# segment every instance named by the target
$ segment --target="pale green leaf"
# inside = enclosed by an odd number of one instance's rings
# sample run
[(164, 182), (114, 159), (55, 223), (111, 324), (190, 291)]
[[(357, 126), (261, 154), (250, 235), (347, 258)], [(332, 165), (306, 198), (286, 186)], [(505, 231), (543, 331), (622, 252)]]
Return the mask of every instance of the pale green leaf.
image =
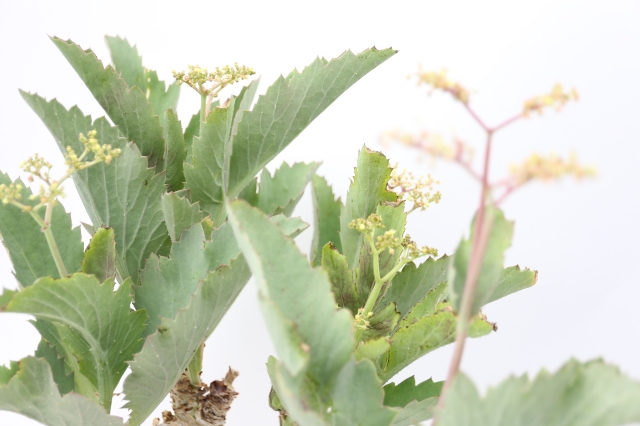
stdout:
[(3, 289), (3, 293), (0, 296), (0, 312), (2, 312), (3, 311), (5, 306), (9, 303), (18, 292), (18, 290)]
[(234, 106), (234, 118), (232, 130), (232, 135), (236, 135), (238, 125), (243, 116), (244, 112), (250, 110), (257, 92), (261, 78), (254, 79), (247, 85), (242, 87), (241, 91), (236, 98)]
[(340, 254), (336, 248), (332, 243), (327, 243), (322, 250), (321, 264), (323, 269), (327, 272), (332, 285), (332, 290), (338, 306), (348, 308), (355, 317), (360, 307), (352, 274), (348, 267), (346, 257)]
[[(513, 233), (513, 222), (507, 221), (500, 210), (491, 206), (487, 206), (485, 212), (485, 220), (484, 229), (489, 232), (487, 239), (486, 247), (473, 299), (472, 312), (477, 313), (481, 307), (490, 301), (493, 293), (496, 289), (502, 275), (505, 250), (510, 246)], [(450, 284), (450, 299), (453, 307), (457, 312), (460, 307), (466, 279), (468, 266), (470, 260), (473, 242), (472, 237), (461, 241), (454, 255), (450, 266), (448, 280)], [(474, 219), (470, 235), (474, 236), (474, 229), (476, 224)]]
[(303, 221), (301, 218), (297, 217), (290, 218), (280, 214), (270, 217), (270, 221), (278, 225), (284, 234), (290, 238), (295, 238), (301, 233), (309, 227), (309, 224)]
[(182, 132), (182, 126), (176, 114), (170, 108), (163, 113), (164, 119), (164, 136), (166, 143), (164, 157), (165, 161), (166, 183), (169, 191), (176, 191), (183, 188), (185, 179), (183, 169), (183, 164), (187, 154), (184, 140), (184, 136)]
[(366, 319), (369, 321), (369, 325), (362, 335), (361, 339), (365, 341), (367, 340), (385, 336), (390, 336), (398, 323), (400, 318), (400, 314), (396, 312), (395, 305), (390, 303), (387, 307), (379, 311), (370, 318)]
[(258, 100), (252, 110), (244, 113), (239, 123), (233, 141), (233, 152), (231, 156), (228, 192), (230, 197), (236, 197), (252, 178), (287, 146), (319, 115), (344, 92), (361, 78), (395, 53), (392, 49), (378, 50), (373, 48), (355, 55), (349, 51), (330, 61), (318, 58), (301, 72), (294, 70), (286, 78), (280, 77)]
[(526, 376), (510, 378), (494, 388), (490, 388), (485, 397), (481, 398), (477, 390), (469, 378), (462, 374), (457, 377), (447, 395), (443, 409), (437, 416), (439, 426), (509, 426), (513, 425), (526, 426), (620, 426), (640, 422), (640, 383), (624, 376), (617, 368), (599, 361), (593, 361), (583, 364), (572, 359), (553, 375), (543, 370), (532, 382)]
[(281, 213), (289, 217), (302, 196), (307, 185), (315, 173), (320, 164), (316, 163), (305, 164), (303, 163), (296, 163), (291, 166), (284, 162), (281, 167), (276, 170), (273, 176), (264, 168), (261, 175), (259, 189), (256, 206), (269, 216)]
[(105, 36), (106, 43), (110, 51), (111, 60), (116, 70), (129, 87), (137, 86), (145, 93), (147, 89), (147, 85), (145, 75), (145, 70), (142, 64), (142, 59), (139, 54), (136, 46), (131, 46), (127, 40), (117, 36)]
[[(75, 355), (79, 358), (80, 370), (96, 387), (100, 394), (100, 404), (106, 407), (110, 407), (113, 390), (127, 367), (126, 363), (140, 347), (142, 343), (140, 338), (147, 316), (144, 311), (130, 312), (131, 299), (129, 282), (125, 282), (114, 292), (114, 282), (110, 279), (101, 285), (94, 276), (77, 273), (67, 278), (57, 279), (43, 278), (16, 295), (6, 308), (7, 312), (29, 313), (37, 318), (62, 324), (72, 331), (64, 336), (65, 343), (74, 349)], [(64, 331), (58, 327), (58, 332)]]
[(103, 282), (110, 278), (115, 278), (116, 270), (115, 271), (116, 257), (116, 242), (113, 228), (108, 228), (100, 227), (93, 236), (82, 263), (82, 272), (86, 274), (91, 274), (95, 275), (99, 282)]
[(365, 358), (373, 361), (377, 361), (380, 356), (387, 352), (390, 348), (390, 343), (391, 339), (385, 336), (377, 339), (373, 339), (365, 341), (361, 341), (356, 348), (354, 352), (355, 359), (358, 360)]
[(406, 318), (412, 308), (419, 303), (435, 288), (440, 284), (447, 281), (447, 273), (449, 266), (450, 258), (445, 255), (438, 259), (428, 258), (417, 268), (413, 262), (406, 264), (401, 271), (393, 278), (392, 283), (379, 306), (383, 307), (390, 303), (395, 303), (397, 311), (401, 313), (401, 319)]
[[(313, 269), (293, 241), (285, 236), (279, 227), (274, 224), (262, 212), (240, 200), (229, 204), (227, 212), (237, 240), (252, 271), (264, 299), (273, 301), (285, 316), (296, 324), (304, 343), (313, 349), (310, 353), (308, 373), (318, 384), (331, 383), (351, 355), (353, 344), (350, 316), (346, 310), (335, 310), (335, 302), (330, 292), (330, 283), (326, 274), (320, 269)], [(278, 324), (267, 322), (267, 329), (280, 331), (282, 327)], [(286, 353), (288, 349), (275, 347), (278, 354)], [(291, 372), (291, 366), (287, 366)]]
[(81, 152), (84, 148), (78, 140), (78, 133), (86, 133), (93, 129), (97, 130), (100, 143), (105, 143), (122, 150), (122, 154), (110, 164), (100, 163), (81, 171), (74, 173), (74, 181), (94, 228), (104, 226), (113, 228), (116, 236), (117, 264), (119, 279), (123, 280), (130, 276), (135, 284), (138, 280), (138, 271), (143, 268), (146, 260), (152, 252), (161, 253), (168, 237), (161, 209), (160, 199), (165, 190), (163, 173), (155, 176), (153, 170), (147, 168), (147, 160), (140, 155), (137, 147), (121, 138), (117, 128), (110, 126), (106, 119), (100, 117), (92, 124), (91, 117), (83, 115), (76, 106), (67, 111), (56, 99), (49, 102), (37, 95), (21, 92), (22, 96), (46, 125), (54, 137), (61, 151), (66, 153), (66, 147), (70, 146), (77, 152)]
[(162, 171), (164, 148), (163, 132), (159, 118), (154, 112), (143, 91), (138, 87), (129, 88), (127, 84), (111, 66), (104, 67), (102, 63), (91, 50), (85, 51), (70, 40), (66, 41), (52, 36), (53, 41), (79, 75), (96, 99), (112, 120), (129, 140), (135, 142), (142, 154), (147, 157), (149, 167), (155, 167), (158, 172)]
[(18, 372), (19, 366), (18, 362), (11, 361), (8, 367), (4, 366), (0, 366), (0, 385), (4, 385), (8, 383), (11, 378)]
[[(9, 204), (0, 204), (0, 234), (4, 245), (7, 250), (13, 265), (15, 277), (23, 288), (29, 286), (39, 278), (47, 276), (54, 277), (60, 277), (59, 273), (40, 225), (27, 213), (22, 211), (19, 207)], [(59, 202), (53, 209), (51, 229), (57, 245), (68, 273), (79, 271), (84, 253), (84, 246), (81, 239), (80, 228), (71, 228), (71, 218)], [(22, 186), (21, 197), (18, 201), (26, 205), (33, 206), (39, 203), (40, 199), (30, 200), (32, 192), (19, 178), (15, 183)], [(0, 183), (9, 186), (12, 182), (8, 176), (0, 171)], [(38, 212), (43, 218), (44, 209)]]
[(161, 126), (167, 125), (164, 113), (170, 109), (176, 111), (178, 100), (180, 92), (180, 85), (175, 81), (166, 87), (165, 82), (158, 79), (157, 72), (152, 70), (145, 70), (145, 76), (147, 84), (147, 97), (152, 107), (154, 113), (159, 117)]
[[(385, 382), (413, 362), (432, 351), (453, 342), (456, 334), (457, 317), (446, 304), (442, 309), (433, 315), (424, 317), (413, 323), (402, 321), (397, 332), (392, 335), (392, 344), (388, 354), (382, 357), (379, 362), (379, 374)], [(469, 333), (469, 337), (479, 337), (488, 334), (494, 329), (494, 325), (482, 317), (476, 316), (471, 321)]]
[(198, 204), (192, 204), (185, 198), (181, 197), (174, 193), (163, 194), (161, 203), (166, 227), (173, 242), (177, 241), (185, 230), (202, 221), (203, 216)]
[(427, 294), (423, 299), (423, 300), (414, 305), (405, 318), (406, 323), (412, 323), (426, 316), (432, 315), (436, 310), (440, 303), (444, 301), (448, 293), (448, 282), (442, 282)]
[(179, 310), (174, 319), (163, 319), (158, 331), (148, 337), (141, 351), (134, 356), (134, 360), (130, 363), (131, 373), (123, 383), (127, 401), (126, 407), (132, 410), (129, 426), (140, 425), (165, 397), (183, 372), (193, 355), (200, 345), (213, 331), (236, 298), (250, 277), (250, 270), (241, 256), (228, 266), (221, 267), (210, 273), (201, 282), (186, 308)]
[[(53, 378), (58, 387), (59, 392), (63, 395), (73, 391), (75, 389), (73, 373), (68, 372), (65, 363), (64, 358), (60, 358), (56, 349), (49, 345), (46, 340), (42, 339), (41, 340), (34, 354), (36, 358), (44, 358), (48, 363), (51, 369)], [(2, 381), (0, 378), (0, 384)]]
[(48, 426), (123, 426), (122, 419), (107, 414), (103, 408), (80, 395), (73, 393), (61, 396), (54, 381), (48, 364), (45, 360), (32, 357), (28, 357), (20, 360), (20, 369), (7, 385), (0, 386), (0, 410), (15, 412)]
[(538, 275), (537, 271), (530, 270), (526, 268), (522, 269), (517, 265), (503, 269), (500, 279), (488, 298), (486, 304), (490, 303), (518, 291), (531, 287), (536, 283)]
[(433, 411), (437, 405), (443, 382), (433, 382), (432, 379), (425, 381), (416, 386), (414, 376), (411, 376), (399, 384), (390, 383), (384, 386), (385, 395), (384, 404), (387, 406), (397, 407), (401, 408), (400, 412), (394, 419), (392, 426), (412, 426), (418, 424), (419, 422), (428, 420), (433, 417)]
[[(194, 137), (199, 136), (200, 126), (200, 114), (196, 112), (191, 118), (185, 130), (184, 134), (185, 146), (187, 153), (185, 162), (191, 163), (192, 155), (193, 154), (192, 149), (193, 141)], [(213, 103), (211, 107), (213, 109), (217, 104), (217, 100), (214, 107)]]
[(362, 249), (365, 244), (362, 233), (348, 227), (351, 221), (360, 218), (366, 218), (377, 210), (379, 204), (383, 202), (393, 202), (397, 201), (397, 195), (386, 188), (390, 175), (391, 169), (388, 161), (384, 155), (378, 152), (371, 151), (364, 146), (359, 154), (358, 163), (353, 181), (350, 186), (345, 204), (342, 209), (340, 220), (340, 234), (343, 253), (347, 259), (350, 269), (355, 269), (360, 262)]
[(310, 256), (313, 265), (320, 264), (322, 255), (323, 249), (327, 243), (331, 242), (338, 252), (341, 252), (340, 227), (340, 214), (342, 206), (340, 199), (336, 199), (331, 188), (323, 177), (315, 175), (312, 180), (312, 197), (314, 213), (314, 234), (312, 242)]

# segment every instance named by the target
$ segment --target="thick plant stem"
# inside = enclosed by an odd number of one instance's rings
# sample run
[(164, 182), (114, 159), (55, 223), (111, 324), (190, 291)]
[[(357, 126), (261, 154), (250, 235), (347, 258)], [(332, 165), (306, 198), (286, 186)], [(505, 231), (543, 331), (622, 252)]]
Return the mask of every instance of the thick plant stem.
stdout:
[[(380, 277), (379, 260), (379, 256), (380, 252), (376, 249), (375, 244), (372, 237), (365, 237), (368, 241), (371, 247), (373, 264), (373, 269), (375, 281), (374, 286), (369, 295), (362, 312), (365, 316), (372, 311), (383, 286), (384, 282)], [(364, 330), (360, 328), (357, 328), (354, 335), (355, 345), (359, 344), (361, 336)]]
[(485, 219), (486, 207), (486, 202), (489, 190), (488, 177), (493, 132), (487, 129), (487, 137), (482, 179), (482, 190), (473, 234), (472, 249), (465, 282), (460, 311), (458, 315), (458, 323), (454, 351), (448, 374), (439, 399), (438, 408), (442, 408), (445, 400), (446, 394), (459, 370), (469, 327), (469, 322), (472, 314), (473, 298), (481, 270), (489, 234), (490, 228)]
[(202, 343), (196, 351), (192, 359), (189, 363), (187, 369), (190, 382), (192, 387), (199, 388), (201, 384), (201, 380), (200, 376), (202, 369), (203, 352), (204, 348), (204, 343)]
[(200, 119), (201, 123), (206, 121), (207, 113), (208, 113), (207, 108), (207, 96), (204, 92), (200, 94), (201, 98)]
[(52, 232), (50, 226), (52, 206), (51, 202), (47, 207), (44, 220), (35, 212), (30, 212), (31, 215), (36, 222), (41, 226), (51, 253), (61, 278), (68, 276), (68, 274)]

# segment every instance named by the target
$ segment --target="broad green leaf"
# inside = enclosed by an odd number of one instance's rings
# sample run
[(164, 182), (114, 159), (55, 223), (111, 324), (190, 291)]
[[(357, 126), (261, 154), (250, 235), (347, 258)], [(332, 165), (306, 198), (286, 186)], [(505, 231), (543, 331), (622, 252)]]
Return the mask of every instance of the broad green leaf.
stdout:
[(386, 308), (381, 310), (368, 319), (369, 325), (367, 329), (362, 334), (361, 340), (368, 340), (391, 335), (393, 330), (395, 329), (400, 317), (400, 314), (396, 312), (395, 305), (390, 303)]
[(15, 290), (3, 289), (3, 293), (0, 296), (0, 312), (2, 312), (3, 311), (5, 306), (9, 303), (18, 292), (18, 290)]
[(230, 266), (224, 266), (208, 273), (205, 279), (200, 282), (187, 307), (178, 311), (175, 319), (163, 319), (158, 331), (148, 337), (142, 349), (130, 363), (131, 373), (123, 383), (127, 401), (126, 407), (132, 410), (129, 425), (134, 426), (141, 424), (166, 396), (187, 366), (193, 355), (200, 345), (213, 331), (236, 298), (250, 277), (250, 272), (245, 260), (241, 257), (232, 262)]
[(383, 202), (393, 202), (397, 201), (397, 194), (386, 189), (391, 170), (388, 161), (384, 155), (378, 152), (371, 151), (364, 146), (359, 154), (358, 163), (353, 181), (350, 186), (345, 204), (342, 209), (340, 220), (340, 234), (343, 253), (347, 259), (350, 269), (357, 268), (361, 258), (361, 251), (365, 243), (362, 233), (349, 228), (349, 223), (353, 220), (360, 218), (366, 218), (377, 210), (379, 204)]
[(126, 363), (141, 346), (142, 342), (140, 338), (147, 316), (144, 311), (130, 312), (131, 299), (129, 282), (125, 282), (114, 292), (114, 283), (111, 279), (102, 284), (93, 276), (77, 273), (67, 278), (57, 279), (43, 278), (16, 295), (6, 308), (7, 312), (29, 313), (37, 318), (65, 325), (67, 329), (57, 328), (59, 333), (69, 329), (72, 333), (65, 333), (65, 343), (74, 349), (75, 354), (79, 359), (80, 370), (96, 387), (100, 394), (100, 404), (109, 409), (113, 391), (127, 367)]
[(95, 275), (99, 282), (103, 282), (110, 278), (115, 278), (116, 270), (115, 271), (116, 257), (116, 243), (113, 228), (107, 228), (101, 227), (93, 236), (82, 263), (82, 272), (86, 274), (91, 274)]
[(427, 294), (422, 301), (418, 302), (411, 310), (405, 318), (406, 323), (412, 323), (426, 316), (432, 315), (436, 310), (440, 304), (446, 297), (448, 293), (448, 282), (442, 282)]
[(531, 287), (536, 283), (538, 274), (537, 271), (526, 269), (522, 270), (518, 265), (503, 269), (500, 279), (486, 302), (487, 304), (518, 291)]
[[(185, 130), (184, 134), (185, 146), (187, 153), (185, 162), (191, 163), (192, 155), (192, 146), (194, 137), (199, 136), (200, 126), (200, 114), (196, 112), (191, 118)], [(215, 107), (212, 105), (212, 109)], [(216, 104), (217, 107), (217, 101)]]
[(4, 366), (0, 366), (0, 385), (4, 385), (8, 383), (11, 378), (18, 372), (19, 366), (18, 362), (11, 361), (8, 367)]
[(144, 336), (154, 333), (157, 327), (161, 324), (162, 318), (174, 319), (179, 309), (187, 306), (200, 281), (205, 277), (209, 268), (209, 262), (204, 250), (205, 244), (204, 232), (200, 224), (196, 224), (182, 234), (181, 239), (172, 245), (170, 257), (166, 258), (155, 255), (150, 256), (140, 275), (141, 286), (134, 286), (136, 309), (146, 309), (149, 317), (145, 331)]
[(232, 135), (235, 135), (237, 132), (237, 127), (243, 116), (244, 112), (250, 110), (251, 107), (259, 86), (260, 78), (255, 79), (257, 80), (252, 80), (247, 86), (242, 87), (241, 91), (236, 98), (234, 106), (234, 118), (232, 130)]
[(275, 171), (273, 176), (264, 168), (260, 180), (259, 191), (257, 199), (257, 207), (269, 216), (281, 213), (289, 217), (302, 196), (307, 185), (315, 173), (320, 164), (316, 163), (305, 164), (303, 163), (296, 163), (291, 166), (284, 162), (281, 167)]
[(617, 368), (598, 360), (582, 364), (572, 359), (553, 375), (543, 370), (532, 382), (526, 376), (509, 378), (494, 388), (490, 388), (485, 397), (481, 398), (476, 388), (467, 376), (459, 374), (448, 392), (443, 409), (437, 414), (438, 426), (508, 426), (512, 425), (527, 426), (619, 426), (640, 422), (640, 383), (624, 376)]
[[(353, 346), (350, 316), (346, 310), (335, 310), (335, 302), (330, 292), (330, 283), (326, 274), (320, 269), (313, 269), (293, 241), (285, 236), (278, 226), (274, 225), (262, 212), (240, 200), (229, 204), (227, 212), (237, 240), (252, 271), (264, 299), (272, 301), (281, 310), (285, 317), (293, 321), (297, 326), (304, 343), (313, 349), (310, 353), (308, 373), (318, 384), (331, 383), (351, 355)], [(281, 325), (267, 321), (267, 328), (272, 332), (281, 330)], [(278, 353), (285, 353), (288, 349), (275, 347)], [(291, 372), (291, 366), (287, 366)]]
[(185, 179), (183, 171), (183, 164), (186, 157), (186, 149), (182, 130), (182, 126), (176, 114), (170, 108), (163, 113), (164, 118), (164, 136), (166, 143), (164, 157), (165, 161), (166, 183), (169, 191), (175, 191), (183, 188)]
[[(513, 223), (506, 220), (501, 210), (491, 206), (487, 206), (485, 212), (485, 220), (484, 229), (489, 232), (487, 239), (486, 247), (474, 295), (472, 310), (474, 314), (478, 312), (482, 306), (489, 302), (499, 282), (503, 272), (504, 252), (510, 246), (513, 233)], [(461, 241), (454, 255), (450, 266), (448, 280), (450, 284), (450, 297), (452, 306), (457, 312), (460, 308), (462, 295), (464, 289), (473, 243), (472, 238)], [(474, 219), (470, 235), (473, 236), (476, 224)]]
[(450, 258), (445, 255), (438, 259), (428, 258), (417, 268), (413, 262), (406, 264), (401, 271), (393, 278), (392, 283), (379, 306), (384, 307), (391, 303), (395, 303), (397, 311), (401, 313), (401, 319), (404, 319), (415, 305), (419, 303), (435, 288), (440, 284), (447, 281), (447, 272), (449, 267)]
[(333, 294), (338, 306), (348, 308), (355, 317), (360, 307), (352, 274), (348, 267), (347, 261), (345, 256), (341, 255), (333, 244), (329, 242), (323, 247), (321, 262), (322, 267), (327, 273), (331, 282)]
[(161, 203), (166, 227), (173, 242), (178, 241), (183, 232), (202, 220), (203, 216), (198, 204), (191, 204), (186, 198), (180, 197), (174, 193), (163, 194)]
[(428, 398), (435, 398), (439, 397), (444, 382), (434, 382), (431, 378), (417, 385), (415, 383), (415, 377), (411, 376), (397, 385), (394, 383), (390, 383), (384, 386), (385, 397), (384, 398), (384, 403), (386, 406), (399, 407), (404, 407), (413, 401), (421, 401)]
[(74, 387), (75, 392), (81, 394), (99, 404), (99, 391), (83, 373), (82, 373), (77, 355), (74, 348), (65, 340), (65, 336), (73, 335), (73, 330), (63, 324), (55, 323), (41, 319), (29, 321), (49, 344), (58, 354), (64, 361), (66, 371), (73, 375)]
[[(59, 278), (60, 276), (41, 228), (30, 215), (12, 204), (0, 204), (0, 235), (13, 264), (15, 277), (22, 287), (28, 287), (39, 278), (47, 276)], [(80, 270), (84, 250), (79, 227), (72, 229), (70, 216), (58, 202), (53, 210), (51, 229), (57, 245), (68, 273), (72, 273)], [(33, 206), (39, 203), (39, 200), (29, 200), (32, 192), (19, 178), (14, 184), (22, 186), (21, 197), (19, 201), (23, 204)], [(8, 176), (0, 171), (0, 183), (9, 186), (12, 182)], [(43, 218), (44, 208), (39, 213)]]
[(210, 111), (205, 123), (200, 124), (199, 136), (193, 138), (193, 144), (191, 148), (192, 156), (188, 162), (184, 164), (185, 187), (190, 189), (192, 202), (200, 202), (201, 208), (210, 214), (215, 226), (219, 226), (224, 220), (224, 181), (223, 170), (225, 159), (231, 153), (224, 150), (230, 149), (228, 142), (230, 138), (233, 121), (233, 109), (236, 102), (232, 99), (227, 107), (216, 107)]
[(365, 358), (373, 361), (377, 361), (379, 357), (385, 353), (390, 349), (390, 345), (391, 339), (386, 336), (378, 338), (365, 341), (361, 341), (356, 348), (354, 352), (355, 359), (358, 360)]
[(238, 196), (238, 198), (242, 199), (246, 201), (251, 205), (256, 206), (258, 201), (257, 186), (258, 188), (257, 177), (248, 182), (250, 183), (242, 190)]
[(298, 217), (289, 218), (281, 214), (270, 217), (270, 221), (278, 225), (284, 234), (290, 238), (295, 238), (310, 226), (300, 218)]
[[(381, 358), (379, 364), (380, 369), (379, 374), (385, 382), (413, 362), (432, 351), (453, 342), (456, 334), (457, 318), (450, 308), (447, 311), (446, 306), (441, 310), (430, 316), (424, 317), (417, 321), (410, 324), (405, 321), (401, 322), (398, 331), (392, 335), (392, 343), (388, 354)], [(469, 332), (469, 337), (479, 337), (490, 333), (495, 326), (482, 317), (477, 316), (472, 319)]]
[(171, 83), (170, 85), (166, 86), (164, 81), (159, 80), (156, 71), (150, 70), (145, 70), (145, 76), (147, 84), (147, 97), (152, 106), (153, 112), (159, 117), (161, 126), (167, 125), (164, 113), (170, 109), (176, 111), (178, 100), (180, 92), (180, 86), (175, 82)]
[(64, 359), (59, 357), (57, 351), (48, 344), (46, 340), (42, 339), (41, 340), (34, 354), (36, 358), (44, 358), (48, 363), (51, 369), (53, 378), (58, 387), (59, 392), (63, 395), (73, 391), (75, 387), (74, 382), (74, 377), (72, 373), (67, 372)]
[(147, 168), (147, 160), (139, 154), (138, 147), (121, 138), (117, 128), (111, 126), (105, 118), (99, 118), (92, 125), (91, 116), (84, 116), (76, 106), (67, 111), (56, 99), (49, 102), (37, 95), (21, 92), (22, 96), (46, 125), (54, 137), (61, 151), (66, 153), (66, 147), (70, 146), (77, 152), (81, 152), (84, 148), (78, 140), (78, 133), (86, 133), (93, 129), (97, 130), (100, 143), (106, 143), (122, 150), (122, 154), (109, 165), (100, 163), (74, 174), (74, 181), (94, 228), (104, 226), (113, 228), (116, 236), (117, 264), (119, 282), (130, 276), (135, 284), (138, 280), (138, 271), (143, 268), (146, 260), (151, 253), (162, 253), (163, 245), (168, 238), (159, 199), (164, 192), (164, 174), (154, 175), (153, 170)]
[(80, 395), (73, 393), (61, 396), (54, 381), (47, 361), (28, 356), (19, 362), (20, 368), (16, 375), (6, 385), (0, 386), (0, 410), (15, 412), (48, 426), (84, 426), (88, 425), (97, 426), (123, 426), (122, 419), (107, 414), (103, 408)]
[(333, 401), (332, 412), (332, 419), (334, 425), (355, 426), (365, 425), (370, 426), (388, 426), (396, 415), (397, 411), (391, 408), (382, 406), (383, 393), (380, 380), (377, 378), (375, 368), (369, 359), (358, 362), (350, 360), (339, 374), (332, 396)]
[(142, 154), (147, 157), (149, 167), (155, 167), (158, 172), (162, 171), (164, 148), (163, 130), (160, 124), (160, 119), (154, 112), (151, 104), (147, 99), (144, 92), (138, 87), (129, 87), (126, 83), (111, 66), (104, 67), (102, 63), (91, 50), (84, 50), (70, 40), (66, 41), (53, 36), (52, 40), (79, 75), (96, 99), (112, 120), (129, 140), (135, 142)]
[(233, 138), (233, 152), (231, 156), (228, 195), (233, 198), (238, 195), (254, 176), (288, 145), (319, 115), (344, 92), (361, 78), (395, 53), (392, 49), (379, 50), (373, 48), (355, 55), (349, 51), (331, 61), (318, 58), (301, 72), (294, 70), (286, 78), (280, 77), (258, 100), (252, 110), (244, 113), (237, 127), (237, 132)]
[(327, 243), (331, 242), (338, 252), (342, 252), (340, 236), (340, 214), (342, 206), (340, 199), (336, 199), (331, 188), (323, 177), (315, 175), (312, 180), (312, 197), (314, 213), (314, 234), (312, 242), (310, 256), (313, 265), (320, 264), (323, 250)]
[(145, 76), (145, 70), (142, 64), (142, 59), (139, 54), (136, 46), (131, 46), (127, 40), (120, 37), (104, 36), (111, 55), (111, 60), (116, 70), (129, 87), (137, 86), (145, 93), (147, 89), (147, 84)]

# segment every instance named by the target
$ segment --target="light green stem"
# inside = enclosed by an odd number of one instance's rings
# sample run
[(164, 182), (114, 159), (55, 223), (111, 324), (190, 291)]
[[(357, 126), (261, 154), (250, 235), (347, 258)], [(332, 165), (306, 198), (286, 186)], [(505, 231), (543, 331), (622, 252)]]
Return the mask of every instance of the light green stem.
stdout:
[(189, 363), (187, 369), (191, 385), (199, 389), (201, 381), (200, 374), (202, 370), (202, 363), (203, 357), (204, 343), (202, 343), (196, 351), (192, 359)]
[(206, 115), (207, 96), (204, 92), (200, 94), (201, 98), (200, 121), (205, 123), (207, 114)]
[[(369, 242), (372, 251), (373, 267), (375, 282), (374, 286), (369, 295), (366, 303), (363, 309), (362, 314), (366, 317), (368, 313), (372, 311), (385, 281), (382, 280), (380, 276), (379, 261), (379, 256), (380, 252), (376, 248), (372, 237), (365, 235), (365, 239)], [(357, 328), (354, 337), (356, 347), (359, 344), (361, 336), (364, 330), (361, 328)]]
[[(56, 243), (49, 223), (44, 220), (35, 212), (31, 211), (30, 213), (36, 222), (41, 226), (43, 231), (51, 253), (61, 278), (68, 276), (68, 273), (65, 266), (61, 256), (60, 252)], [(52, 204), (47, 204), (47, 212), (45, 213), (45, 217), (51, 217)]]

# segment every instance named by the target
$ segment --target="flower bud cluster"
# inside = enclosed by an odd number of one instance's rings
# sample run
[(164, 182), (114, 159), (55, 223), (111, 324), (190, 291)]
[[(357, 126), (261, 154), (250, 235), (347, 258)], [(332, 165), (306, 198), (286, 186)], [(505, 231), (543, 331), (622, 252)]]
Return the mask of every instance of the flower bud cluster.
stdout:
[(437, 249), (426, 246), (418, 248), (417, 244), (411, 240), (410, 234), (406, 234), (401, 244), (407, 252), (407, 260), (413, 260), (420, 257), (430, 255), (437, 258), (438, 253)]
[(80, 142), (85, 146), (85, 152), (94, 154), (94, 157), (90, 164), (89, 162), (82, 163), (71, 147), (67, 147), (66, 163), (76, 170), (81, 170), (95, 163), (104, 161), (106, 164), (110, 164), (112, 160), (120, 155), (121, 151), (120, 149), (113, 149), (110, 144), (106, 144), (100, 145), (97, 136), (97, 130), (90, 130), (86, 136), (80, 133), (79, 138)]
[(579, 96), (577, 90), (573, 88), (570, 92), (565, 92), (561, 84), (555, 84), (550, 93), (543, 95), (536, 96), (524, 102), (522, 115), (527, 118), (533, 112), (537, 112), (541, 115), (544, 108), (551, 107), (555, 107), (556, 110), (561, 110), (566, 103), (572, 100), (578, 100)]
[(20, 164), (20, 167), (26, 172), (30, 174), (28, 180), (32, 182), (34, 180), (32, 176), (36, 176), (43, 180), (49, 180), (49, 173), (52, 167), (52, 164), (48, 162), (43, 158), (36, 154)]
[(8, 185), (2, 184), (0, 186), (0, 198), (5, 205), (13, 201), (18, 200), (22, 198), (21, 192), (23, 188), (22, 185), (12, 183)]
[[(180, 71), (180, 72), (173, 70), (173, 77), (177, 80), (178, 84), (186, 83), (199, 93), (207, 95), (217, 93), (225, 86), (239, 82), (240, 80), (244, 80), (255, 74), (253, 68), (239, 65), (235, 62), (233, 66), (226, 65), (221, 68), (217, 66), (214, 72), (209, 72), (207, 68), (201, 67), (197, 65), (188, 65), (188, 72)], [(212, 87), (206, 88), (204, 85), (208, 83), (213, 83)]]
[(575, 155), (571, 155), (568, 160), (558, 157), (555, 153), (545, 157), (534, 153), (527, 158), (521, 165), (512, 165), (510, 171), (512, 178), (518, 186), (533, 180), (541, 180), (546, 181), (561, 178), (567, 176), (573, 176), (579, 179), (586, 177), (592, 177), (596, 175), (596, 171), (594, 167), (585, 167), (578, 163)]
[(440, 182), (435, 180), (428, 174), (427, 178), (422, 177), (416, 178), (411, 172), (406, 169), (399, 170), (397, 164), (392, 171), (390, 179), (388, 183), (388, 189), (398, 194), (402, 200), (413, 204), (409, 212), (419, 209), (423, 211), (433, 203), (439, 203), (442, 194), (438, 191), (434, 191), (434, 186)]
[(349, 224), (349, 228), (354, 229), (366, 235), (373, 235), (374, 230), (380, 228), (384, 228), (381, 217), (373, 212), (367, 219), (361, 218), (353, 220)]
[(367, 314), (364, 313), (364, 309), (359, 307), (358, 312), (355, 316), (354, 321), (354, 327), (363, 330), (365, 330), (369, 328), (370, 324), (369, 320), (373, 314), (372, 312), (368, 312)]
[(385, 251), (383, 250), (388, 249), (390, 254), (394, 255), (395, 250), (402, 247), (402, 243), (400, 238), (395, 236), (396, 230), (389, 230), (382, 235), (377, 237), (375, 245), (376, 249), (380, 252)]
[(447, 78), (447, 70), (445, 69), (438, 72), (430, 71), (431, 72), (424, 71), (420, 68), (416, 75), (418, 78), (418, 85), (423, 84), (432, 87), (433, 90), (441, 90), (449, 93), (456, 99), (465, 104), (468, 104), (469, 100), (469, 91), (458, 83), (452, 81)]

